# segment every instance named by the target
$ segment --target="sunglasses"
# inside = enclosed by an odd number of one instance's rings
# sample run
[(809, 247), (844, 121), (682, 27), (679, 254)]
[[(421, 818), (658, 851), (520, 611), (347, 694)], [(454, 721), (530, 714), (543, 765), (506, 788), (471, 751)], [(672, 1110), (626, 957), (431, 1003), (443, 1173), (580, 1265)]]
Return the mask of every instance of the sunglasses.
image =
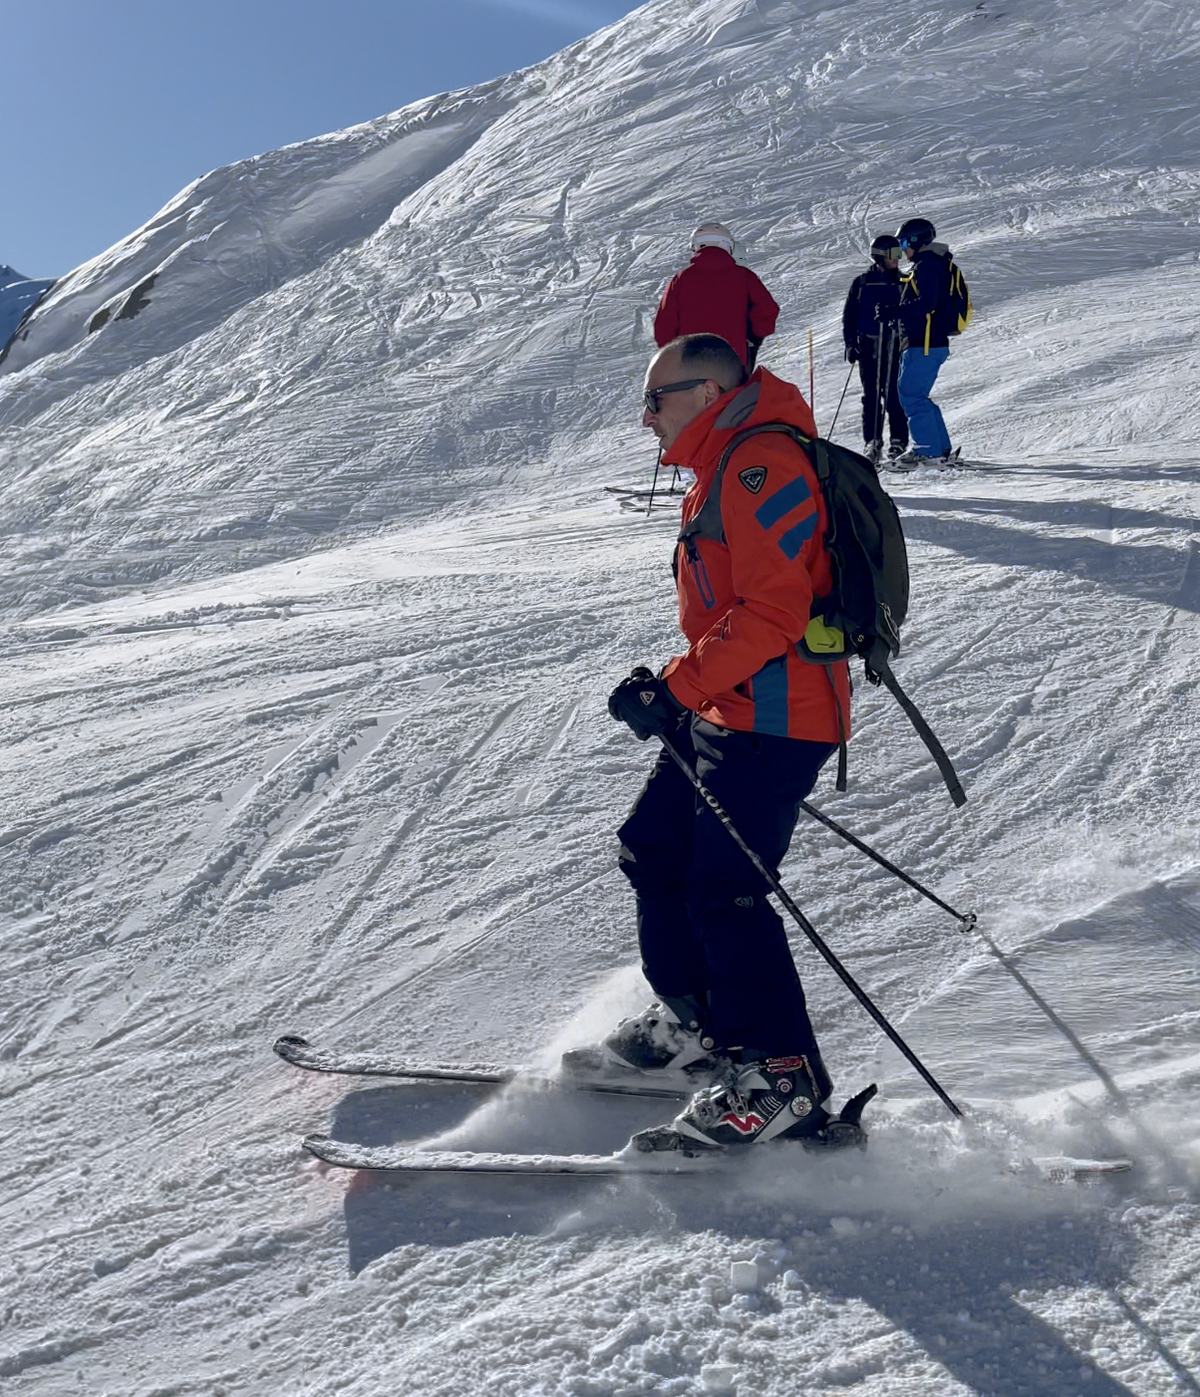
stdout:
[(662, 386), (645, 392), (643, 398), (646, 410), (656, 416), (660, 410), (660, 397), (666, 394), (691, 390), (709, 381), (701, 378), (678, 382)]

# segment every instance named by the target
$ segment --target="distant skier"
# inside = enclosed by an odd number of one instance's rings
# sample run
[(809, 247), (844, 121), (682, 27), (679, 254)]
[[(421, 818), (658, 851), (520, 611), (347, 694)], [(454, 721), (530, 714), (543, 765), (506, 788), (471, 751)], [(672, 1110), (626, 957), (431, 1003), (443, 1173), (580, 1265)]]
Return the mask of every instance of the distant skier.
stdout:
[[(945, 466), (957, 459), (941, 411), (929, 396), (939, 371), (948, 358), (951, 323), (957, 315), (950, 302), (950, 248), (934, 241), (936, 229), (928, 219), (914, 218), (903, 223), (896, 234), (902, 251), (912, 264), (903, 285), (899, 308), (893, 314), (900, 324), (902, 353), (898, 393), (908, 420), (912, 449), (895, 459), (895, 467), (912, 470), (924, 465)], [(881, 312), (881, 320), (891, 317), (888, 312)]]
[(758, 350), (764, 338), (774, 333), (780, 308), (755, 273), (733, 259), (734, 237), (721, 223), (707, 222), (694, 229), (691, 244), (695, 254), (688, 266), (671, 278), (661, 298), (654, 325), (655, 341), (661, 348), (681, 336), (704, 333), (719, 336), (731, 344), (742, 363), (753, 371)]
[[(665, 735), (695, 769), (758, 856), (774, 871), (786, 853), (803, 799), (849, 726), (850, 680), (845, 662), (824, 666), (802, 662), (795, 647), (809, 625), (811, 600), (832, 588), (825, 506), (815, 472), (801, 446), (783, 433), (761, 433), (738, 445), (718, 476), (718, 463), (736, 433), (760, 423), (783, 421), (814, 437), (814, 417), (798, 389), (759, 368), (749, 381), (737, 352), (721, 338), (703, 333), (670, 342), (652, 360), (645, 382), (643, 424), (657, 435), (667, 463), (694, 469), (697, 481), (683, 502), (683, 529), (675, 556), (679, 616), (689, 646), (656, 676), (641, 667), (613, 691), (608, 709), (641, 739)], [(664, 749), (620, 835), (619, 865), (635, 890), (643, 969), (660, 1002), (618, 1025), (599, 1048), (565, 1055), (566, 1069), (706, 1084), (662, 1134), (702, 1148), (800, 1138), (827, 1145), (831, 1083), (819, 1051), (783, 924), (766, 896), (767, 886)]]
[(877, 466), (883, 456), (883, 421), (885, 405), (889, 429), (888, 458), (895, 459), (907, 449), (909, 437), (907, 419), (896, 388), (901, 364), (896, 322), (881, 319), (880, 311), (894, 313), (899, 309), (901, 291), (899, 238), (887, 233), (876, 238), (871, 245), (872, 266), (852, 281), (843, 310), (843, 332), (846, 362), (858, 365), (862, 389), (864, 453)]

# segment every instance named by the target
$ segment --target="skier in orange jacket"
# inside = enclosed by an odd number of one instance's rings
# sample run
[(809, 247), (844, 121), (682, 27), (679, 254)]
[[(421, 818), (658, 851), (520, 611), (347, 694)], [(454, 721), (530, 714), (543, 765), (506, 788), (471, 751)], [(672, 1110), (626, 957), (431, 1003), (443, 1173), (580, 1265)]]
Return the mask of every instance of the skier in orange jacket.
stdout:
[[(849, 667), (806, 663), (797, 652), (815, 599), (832, 589), (830, 562), (824, 543), (827, 514), (817, 477), (802, 446), (781, 432), (755, 434), (728, 451), (735, 435), (759, 424), (783, 422), (815, 438), (813, 417), (799, 390), (760, 368), (749, 379), (733, 347), (714, 335), (694, 335), (666, 345), (652, 361), (646, 380), (644, 424), (661, 440), (664, 462), (695, 471), (675, 557), (680, 622), (689, 646), (656, 676), (641, 668), (614, 690), (608, 708), (640, 737), (664, 736), (688, 761), (768, 868), (775, 871), (787, 850), (799, 811), (825, 762), (849, 730)], [(709, 1085), (677, 1116), (672, 1129), (702, 1147), (822, 1135), (831, 1083), (819, 1051), (783, 925), (765, 895), (768, 887), (664, 750), (621, 833), (620, 865), (636, 892), (643, 970), (659, 1001), (642, 1014), (623, 1021), (583, 1065)]]
[(724, 338), (752, 372), (760, 342), (775, 331), (779, 306), (753, 271), (740, 265), (733, 259), (734, 237), (720, 222), (701, 224), (692, 234), (693, 257), (689, 265), (670, 279), (661, 299), (654, 325), (655, 341), (661, 347), (680, 337), (704, 332)]

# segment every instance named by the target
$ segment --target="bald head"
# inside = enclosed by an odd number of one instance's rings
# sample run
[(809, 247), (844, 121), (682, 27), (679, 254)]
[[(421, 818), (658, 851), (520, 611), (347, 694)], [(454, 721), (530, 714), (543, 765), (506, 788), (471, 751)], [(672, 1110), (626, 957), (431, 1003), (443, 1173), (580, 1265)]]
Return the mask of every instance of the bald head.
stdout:
[(715, 335), (692, 335), (678, 338), (662, 348), (652, 360), (645, 379), (646, 406), (642, 424), (654, 431), (664, 449), (669, 448), (683, 428), (726, 392), (744, 383), (747, 377), (744, 365), (727, 341)]

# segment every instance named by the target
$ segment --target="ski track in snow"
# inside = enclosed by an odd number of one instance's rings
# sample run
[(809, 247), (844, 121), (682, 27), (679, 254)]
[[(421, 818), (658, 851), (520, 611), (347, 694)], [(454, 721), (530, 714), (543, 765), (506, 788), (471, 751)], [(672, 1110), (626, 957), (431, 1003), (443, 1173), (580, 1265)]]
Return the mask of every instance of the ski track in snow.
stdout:
[[(1195, 765), (1200, 635), (1196, 164), (1200, 21), (1185, 7), (1103, 0), (947, 0), (907, 17), (876, 4), (660, 0), (532, 70), (205, 176), (123, 244), (60, 281), (0, 364), (0, 648), (5, 659), (0, 798), (0, 1115), (6, 1272), (0, 1279), (0, 1377), (21, 1394), (486, 1392), (521, 1397), (1070, 1394), (1146, 1397), (1199, 1391), (1200, 873)], [(968, 1114), (956, 1127), (801, 938), (794, 945), (839, 1095), (879, 1080), (869, 1153), (820, 1161), (754, 1157), (738, 1181), (407, 1177), (326, 1172), (297, 1148), (302, 1133), (498, 1150), (609, 1151), (664, 1112), (652, 1103), (300, 1075), (269, 1053), (278, 1032), (425, 1061), (542, 1064), (642, 1002), (631, 903), (613, 866), (613, 833), (652, 757), (604, 712), (615, 678), (677, 645), (669, 576), (673, 508), (642, 514), (604, 486), (646, 487), (653, 460), (635, 406), (655, 296), (692, 224), (715, 213), (733, 222), (785, 312), (766, 364), (803, 382), (805, 327), (817, 334), (817, 418), (826, 425), (846, 375), (838, 354), (840, 301), (871, 234), (921, 209), (948, 235), (971, 281), (978, 313), (937, 391), (972, 467), (891, 479), (910, 543), (914, 597), (899, 673), (955, 760), (971, 801), (954, 812), (922, 747), (889, 697), (858, 688), (847, 795), (823, 780), (813, 801), (980, 923), (970, 934), (812, 822), (798, 829), (783, 879), (819, 929)], [(1050, 1154), (1134, 1157), (1134, 1172), (1094, 1188), (1047, 1188), (1011, 1165)], [(838, 435), (853, 444), (858, 402), (849, 393)]]

